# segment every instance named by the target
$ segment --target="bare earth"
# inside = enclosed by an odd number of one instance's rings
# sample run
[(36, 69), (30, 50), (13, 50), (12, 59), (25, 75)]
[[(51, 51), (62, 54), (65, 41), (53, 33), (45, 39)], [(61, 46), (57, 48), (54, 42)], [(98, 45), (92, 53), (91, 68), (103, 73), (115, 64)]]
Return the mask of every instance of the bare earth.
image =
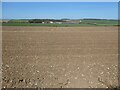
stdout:
[(20, 87), (28, 88), (33, 87), (44, 88), (42, 87), (49, 88), (87, 88), (91, 87), (96, 88), (105, 88), (118, 85), (118, 31), (117, 27), (29, 27), (25, 26), (27, 27), (18, 26), (20, 27), (10, 26), (5, 26), (3, 27), (2, 36), (3, 41), (2, 45), (3, 53), (2, 51), (3, 61), (3, 88)]

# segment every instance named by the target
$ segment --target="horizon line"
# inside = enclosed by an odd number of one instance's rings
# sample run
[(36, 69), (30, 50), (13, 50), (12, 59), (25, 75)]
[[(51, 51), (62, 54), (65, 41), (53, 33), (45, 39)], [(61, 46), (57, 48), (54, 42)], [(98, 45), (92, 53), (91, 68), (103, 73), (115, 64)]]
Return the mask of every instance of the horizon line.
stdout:
[(66, 19), (74, 20), (83, 19), (99, 19), (103, 20), (101, 19), (110, 20), (118, 20), (120, 19), (110, 18), (25, 18), (27, 19), (23, 18), (15, 18), (11, 19), (0, 19), (1, 20), (20, 20), (33, 19), (57, 19), (55, 20), (59, 19), (57, 20)]

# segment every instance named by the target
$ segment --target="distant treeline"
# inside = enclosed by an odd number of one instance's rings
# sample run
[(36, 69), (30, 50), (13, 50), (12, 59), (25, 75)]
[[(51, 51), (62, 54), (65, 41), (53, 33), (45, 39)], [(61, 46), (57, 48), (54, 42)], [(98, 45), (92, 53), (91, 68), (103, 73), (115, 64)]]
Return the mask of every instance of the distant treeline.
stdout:
[(60, 26), (60, 24), (64, 24), (68, 25), (69, 24), (73, 25), (88, 26), (115, 26), (120, 25), (120, 21), (112, 19), (13, 19), (9, 20), (2, 20), (3, 25), (9, 25), (7, 24), (12, 25), (17, 25), (15, 24), (20, 25), (33, 25), (31, 24), (38, 25), (36, 24), (43, 25), (52, 24)]
[(46, 23), (55, 22), (62, 22), (71, 21), (75, 20), (73, 21), (77, 20), (76, 21), (78, 20), (83, 21), (87, 21), (85, 20), (89, 21), (88, 20), (93, 22), (93, 20), (98, 22), (99, 21), (116, 21), (118, 20), (114, 20), (110, 19), (112, 20), (104, 19), (74, 19), (76, 20), (72, 19), (12, 19), (10, 20), (2, 20), (3, 23), (8, 23), (6, 22), (11, 23), (44, 23), (42, 22)]
[[(30, 19), (26, 20), (28, 19), (24, 20), (20, 19), (22, 20), (9, 20), (8, 23), (43, 23), (41, 22), (49, 23), (50, 21), (55, 22), (64, 22), (64, 20), (60, 20), (50, 19)], [(4, 23), (4, 22), (3, 21), (3, 23)]]
[(55, 22), (63, 22), (63, 20), (59, 20), (51, 19), (34, 19), (27, 21), (30, 23), (43, 23), (41, 22), (49, 23), (50, 21)]

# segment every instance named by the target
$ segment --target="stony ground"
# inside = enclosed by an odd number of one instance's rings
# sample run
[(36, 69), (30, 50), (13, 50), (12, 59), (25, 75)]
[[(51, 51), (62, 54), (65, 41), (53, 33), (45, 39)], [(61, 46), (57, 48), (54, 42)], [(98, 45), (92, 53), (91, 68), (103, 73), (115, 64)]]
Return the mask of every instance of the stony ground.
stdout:
[(23, 88), (30, 87), (28, 88), (34, 87), (59, 88), (87, 88), (91, 87), (96, 88), (102, 88), (106, 87), (115, 86), (118, 84), (118, 75), (117, 71), (118, 65), (118, 32), (117, 27), (26, 27), (20, 27), (22, 26), (16, 27), (11, 27), (13, 26), (7, 27), (3, 27), (3, 33), (2, 31), (3, 39), (2, 47), (3, 51), (2, 53), (3, 61), (3, 83), (2, 88), (20, 87), (18, 88), (25, 87)]

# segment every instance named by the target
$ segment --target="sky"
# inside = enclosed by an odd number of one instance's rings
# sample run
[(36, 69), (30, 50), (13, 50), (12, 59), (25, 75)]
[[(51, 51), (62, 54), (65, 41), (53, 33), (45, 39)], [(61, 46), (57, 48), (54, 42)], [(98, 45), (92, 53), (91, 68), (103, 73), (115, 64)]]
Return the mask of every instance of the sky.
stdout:
[(3, 2), (119, 2), (119, 0), (0, 0)]
[(118, 3), (116, 2), (3, 2), (2, 5), (2, 18), (5, 19), (61, 19), (63, 18), (74, 19), (93, 18), (98, 19), (118, 19)]

